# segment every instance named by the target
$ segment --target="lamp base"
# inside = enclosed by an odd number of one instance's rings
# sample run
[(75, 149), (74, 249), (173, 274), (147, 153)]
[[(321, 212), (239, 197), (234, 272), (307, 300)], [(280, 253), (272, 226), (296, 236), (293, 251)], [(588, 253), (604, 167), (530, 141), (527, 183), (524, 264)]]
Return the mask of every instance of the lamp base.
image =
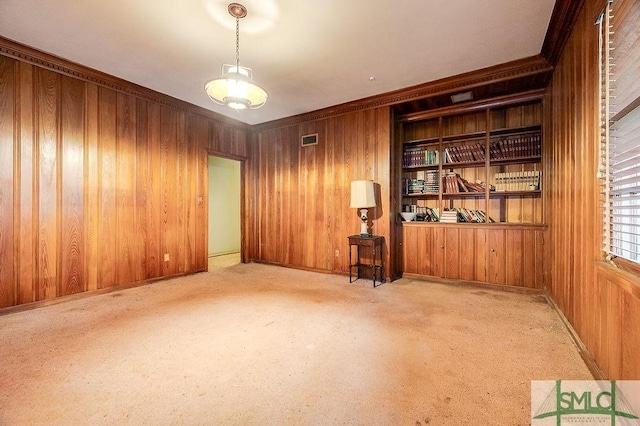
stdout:
[(360, 235), (363, 236), (370, 236), (372, 235), (368, 232), (368, 228), (366, 220), (361, 223), (361, 228)]

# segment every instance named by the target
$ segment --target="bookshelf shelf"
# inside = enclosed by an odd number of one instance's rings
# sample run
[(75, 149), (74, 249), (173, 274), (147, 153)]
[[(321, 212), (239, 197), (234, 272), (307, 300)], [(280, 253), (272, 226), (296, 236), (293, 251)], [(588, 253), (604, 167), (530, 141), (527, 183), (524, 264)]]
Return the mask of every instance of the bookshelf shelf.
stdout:
[(405, 168), (403, 169), (410, 170), (438, 170), (439, 166), (438, 164), (432, 164), (432, 165), (412, 166), (403, 167)]
[(425, 145), (438, 145), (440, 141), (440, 138), (431, 138), (429, 139), (420, 139), (407, 141), (403, 141), (403, 145), (406, 147), (415, 147)]
[(537, 155), (539, 156), (534, 156), (518, 157), (506, 159), (490, 159), (490, 165), (498, 165), (496, 166), (503, 165), (515, 164), (536, 163), (541, 163), (541, 156)]
[(490, 198), (511, 197), (540, 197), (542, 193), (540, 190), (528, 190), (524, 191), (494, 191), (490, 192)]
[(403, 198), (424, 199), (438, 199), (439, 195), (438, 193), (420, 193), (416, 194), (403, 194), (402, 196)]
[(446, 169), (465, 168), (478, 167), (482, 167), (485, 165), (485, 161), (463, 161), (459, 162), (446, 162), (443, 164), (443, 168)]
[(450, 193), (446, 193), (446, 192), (442, 194), (443, 198), (451, 199), (456, 198), (484, 198), (486, 194), (483, 192), (466, 192)]
[(539, 132), (541, 131), (541, 125), (533, 125), (535, 126), (530, 126), (510, 128), (504, 128), (491, 130), (490, 133), (491, 136), (504, 136), (514, 134), (524, 135), (523, 134)]

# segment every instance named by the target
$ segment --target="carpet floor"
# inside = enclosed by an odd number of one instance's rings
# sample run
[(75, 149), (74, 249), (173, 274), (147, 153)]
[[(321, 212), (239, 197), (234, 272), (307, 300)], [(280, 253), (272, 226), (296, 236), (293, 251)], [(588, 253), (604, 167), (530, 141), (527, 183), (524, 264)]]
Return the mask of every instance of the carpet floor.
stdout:
[(372, 288), (369, 279), (349, 283), (345, 276), (327, 275), (252, 263), (239, 264), (213, 271), (0, 316), (0, 425), (55, 424), (216, 425), (220, 424), (397, 425), (524, 425), (530, 423), (530, 380), (593, 379), (561, 321), (542, 296), (517, 294), (473, 287), (449, 285), (404, 279)]

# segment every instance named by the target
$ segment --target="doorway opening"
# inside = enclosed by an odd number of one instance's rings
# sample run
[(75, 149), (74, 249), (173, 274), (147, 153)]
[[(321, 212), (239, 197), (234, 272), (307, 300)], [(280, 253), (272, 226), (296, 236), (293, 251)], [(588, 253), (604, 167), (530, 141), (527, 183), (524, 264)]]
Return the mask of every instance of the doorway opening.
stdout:
[(208, 160), (208, 267), (210, 271), (234, 265), (241, 262), (241, 161), (210, 155)]

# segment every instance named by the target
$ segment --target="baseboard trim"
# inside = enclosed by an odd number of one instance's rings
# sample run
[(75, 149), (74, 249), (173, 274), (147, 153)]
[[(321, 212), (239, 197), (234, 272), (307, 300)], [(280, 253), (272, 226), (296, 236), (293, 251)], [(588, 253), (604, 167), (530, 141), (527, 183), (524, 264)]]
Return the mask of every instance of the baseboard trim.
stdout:
[(232, 250), (234, 251), (230, 251), (212, 254), (208, 254), (208, 258), (211, 258), (223, 256), (235, 254), (239, 254), (241, 252), (238, 250)]
[(544, 290), (535, 288), (524, 287), (496, 284), (478, 281), (462, 280), (434, 277), (417, 274), (403, 273), (401, 278), (406, 278), (428, 282), (433, 282), (452, 285), (478, 287), (513, 293), (528, 294), (537, 294), (541, 295), (544, 294)]
[(593, 376), (595, 380), (608, 380), (605, 374), (601, 369), (591, 354), (586, 347), (573, 327), (550, 295), (546, 292), (543, 293), (548, 303), (553, 309), (561, 320), (569, 333), (578, 350), (581, 357)]
[(200, 269), (191, 272), (174, 274), (172, 275), (159, 277), (146, 280), (123, 284), (118, 285), (101, 289), (92, 290), (59, 297), (2, 308), (0, 310), (0, 316), (21, 312), (54, 305), (67, 302), (123, 290), (147, 285), (174, 278), (181, 277), (203, 272), (206, 272), (206, 269)]

